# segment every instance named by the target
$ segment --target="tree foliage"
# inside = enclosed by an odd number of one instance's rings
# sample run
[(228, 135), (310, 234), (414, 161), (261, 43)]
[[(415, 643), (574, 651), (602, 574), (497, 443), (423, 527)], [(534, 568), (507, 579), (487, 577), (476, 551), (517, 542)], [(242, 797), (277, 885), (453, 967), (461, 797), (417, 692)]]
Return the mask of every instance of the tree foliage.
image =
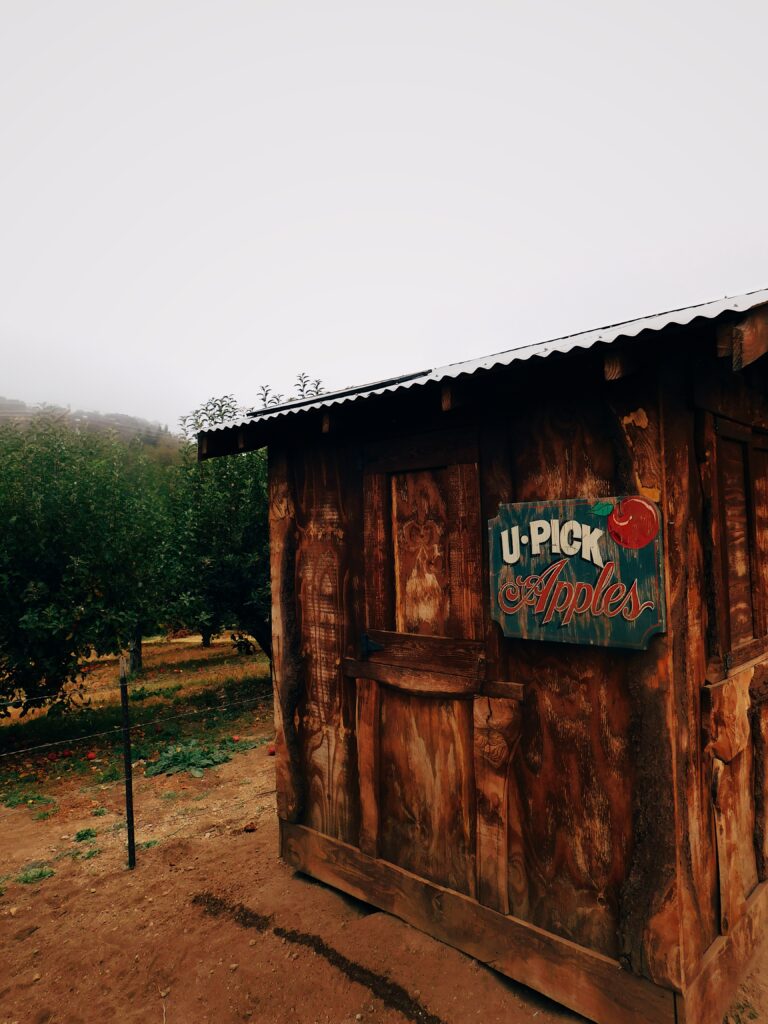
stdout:
[(252, 634), (266, 653), (270, 654), (269, 606), (269, 555), (267, 513), (267, 469), (265, 451), (256, 451), (198, 463), (196, 437), (198, 431), (215, 425), (242, 412), (231, 395), (210, 400), (181, 421), (187, 438), (180, 469), (172, 497), (174, 567), (177, 583), (173, 616), (176, 621), (200, 632), (205, 644), (225, 626), (243, 629)]
[[(24, 710), (46, 699), (64, 705), (75, 698), (90, 656), (121, 652), (158, 628), (180, 626), (200, 632), (205, 643), (225, 627), (249, 634), (271, 655), (266, 452), (256, 451), (198, 463), (196, 434), (245, 412), (231, 395), (211, 399), (181, 419), (183, 433), (178, 458), (158, 458), (142, 443), (85, 428), (59, 416), (42, 416), (0, 427), (0, 673), (0, 716), (12, 705)], [(298, 374), (295, 399), (322, 394), (322, 381)], [(270, 405), (283, 398), (262, 387), (261, 400)]]
[(66, 701), (80, 678), (85, 660), (92, 654), (114, 653), (126, 647), (135, 634), (156, 624), (163, 601), (163, 567), (168, 538), (167, 505), (163, 496), (162, 470), (148, 462), (139, 443), (127, 444), (110, 435), (78, 431), (48, 419), (39, 419), (24, 427), (4, 426), (0, 430), (0, 595), (0, 714), (14, 698), (22, 708), (43, 698)]

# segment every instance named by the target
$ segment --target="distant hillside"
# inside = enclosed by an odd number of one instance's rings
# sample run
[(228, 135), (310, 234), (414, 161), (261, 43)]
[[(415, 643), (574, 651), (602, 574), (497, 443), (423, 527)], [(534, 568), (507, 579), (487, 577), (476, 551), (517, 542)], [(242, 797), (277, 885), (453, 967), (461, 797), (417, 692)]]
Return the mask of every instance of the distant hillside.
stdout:
[(0, 396), (0, 424), (8, 421), (27, 422), (37, 417), (44, 416), (51, 417), (81, 429), (111, 431), (126, 440), (137, 438), (148, 447), (167, 450), (169, 455), (177, 453), (180, 440), (178, 436), (171, 433), (167, 426), (138, 417), (117, 413), (106, 413), (70, 409), (53, 405), (30, 405), (20, 400), (7, 398)]

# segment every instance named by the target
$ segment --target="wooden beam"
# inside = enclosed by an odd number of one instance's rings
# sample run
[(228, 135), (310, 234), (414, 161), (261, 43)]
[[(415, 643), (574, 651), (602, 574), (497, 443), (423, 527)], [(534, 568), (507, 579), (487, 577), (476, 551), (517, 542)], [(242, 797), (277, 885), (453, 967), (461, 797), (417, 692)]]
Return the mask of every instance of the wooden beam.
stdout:
[(347, 657), (343, 663), (345, 675), (359, 679), (372, 679), (412, 694), (437, 697), (448, 696), (455, 697), (470, 696), (479, 691), (480, 683), (478, 678), (432, 671), (427, 669), (415, 669), (411, 667), (371, 661), (361, 661)]
[(739, 371), (768, 352), (768, 305), (763, 305), (751, 311), (737, 323), (724, 325), (719, 329), (717, 339), (717, 355), (723, 358), (730, 357), (733, 371)]
[(616, 961), (517, 919), (478, 904), (474, 899), (428, 881), (390, 863), (367, 856), (355, 848), (307, 828), (280, 821), (281, 854), (290, 866), (397, 916), (439, 940), (465, 952), (511, 978), (533, 988), (599, 1024), (675, 1024), (675, 994), (625, 970)]
[(521, 702), (525, 699), (526, 688), (524, 683), (505, 680), (493, 680), (483, 683), (481, 689), (483, 696), (503, 698)]
[(369, 640), (381, 646), (381, 650), (371, 653), (365, 664), (387, 663), (416, 670), (436, 671), (448, 675), (462, 675), (480, 679), (484, 670), (484, 643), (479, 640), (459, 640), (448, 637), (400, 633), (388, 630), (368, 629)]

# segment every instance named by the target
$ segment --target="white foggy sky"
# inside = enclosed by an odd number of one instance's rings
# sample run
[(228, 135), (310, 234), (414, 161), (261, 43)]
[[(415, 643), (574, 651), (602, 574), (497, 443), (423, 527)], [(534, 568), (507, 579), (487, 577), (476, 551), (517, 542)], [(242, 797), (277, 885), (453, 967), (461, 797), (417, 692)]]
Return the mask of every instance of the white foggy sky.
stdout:
[(231, 392), (251, 404), (261, 382), (287, 392), (300, 368), (336, 387), (428, 367), (657, 311), (768, 286), (767, 4), (756, 2), (436, 2), (258, 2), (0, 0), (0, 396), (140, 415), (169, 424), (209, 396)]

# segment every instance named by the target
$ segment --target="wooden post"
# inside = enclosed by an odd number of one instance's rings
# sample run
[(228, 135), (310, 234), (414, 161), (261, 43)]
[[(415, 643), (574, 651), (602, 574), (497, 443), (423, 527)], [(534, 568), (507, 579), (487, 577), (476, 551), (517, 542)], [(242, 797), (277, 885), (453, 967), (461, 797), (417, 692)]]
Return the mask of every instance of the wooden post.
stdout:
[(128, 667), (126, 656), (120, 656), (120, 693), (121, 697), (124, 764), (126, 816), (128, 840), (128, 869), (133, 869), (136, 863), (133, 800), (130, 727), (127, 685)]

